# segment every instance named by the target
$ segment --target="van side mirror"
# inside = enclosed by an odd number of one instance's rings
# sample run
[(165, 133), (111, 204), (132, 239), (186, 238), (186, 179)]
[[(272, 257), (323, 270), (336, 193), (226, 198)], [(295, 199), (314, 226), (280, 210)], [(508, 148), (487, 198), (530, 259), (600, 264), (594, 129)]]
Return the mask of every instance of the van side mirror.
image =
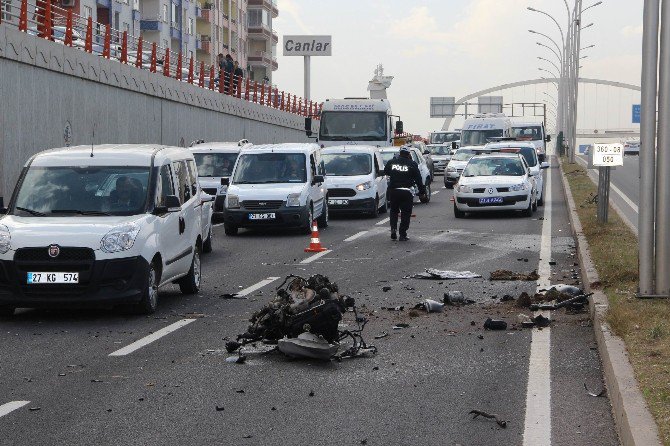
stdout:
[(179, 197), (178, 197), (174, 195), (169, 195), (165, 197), (165, 208), (166, 206), (168, 212), (177, 212), (181, 210), (181, 203)]
[(322, 183), (325, 181), (324, 176), (320, 175), (315, 175), (313, 178), (312, 183), (313, 185), (317, 184)]
[(401, 134), (404, 132), (404, 128), (403, 121), (398, 120), (396, 123), (395, 133), (397, 134)]
[(451, 145), (452, 150), (456, 150), (458, 149), (458, 145), (454, 140), (451, 144)]
[(230, 182), (230, 178), (228, 177), (222, 177), (221, 180), (221, 185), (224, 186), (229, 186)]
[(546, 135), (545, 140), (547, 142), (551, 142), (551, 135)]
[(430, 155), (431, 151), (430, 153), (430, 150), (427, 149), (423, 151), (423, 155)]
[(307, 137), (311, 137), (313, 133), (312, 130), (312, 118), (310, 117), (305, 117), (304, 125), (305, 131)]

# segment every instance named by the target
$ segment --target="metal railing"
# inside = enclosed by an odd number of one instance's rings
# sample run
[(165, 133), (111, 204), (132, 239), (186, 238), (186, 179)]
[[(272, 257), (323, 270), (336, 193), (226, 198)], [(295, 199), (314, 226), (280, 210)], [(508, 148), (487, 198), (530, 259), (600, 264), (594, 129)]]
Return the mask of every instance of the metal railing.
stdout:
[(21, 0), (18, 4), (14, 1), (0, 0), (0, 26), (12, 26), (25, 33), (60, 44), (68, 46), (111, 60), (183, 82), (214, 91), (242, 100), (294, 114), (319, 118), (321, 105), (313, 101), (306, 101), (302, 98), (279, 89), (275, 86), (259, 82), (218, 69), (215, 65), (209, 65), (184, 56), (181, 51), (177, 53), (154, 42), (144, 41), (142, 36), (136, 38), (127, 32), (114, 29), (108, 24), (93, 22), (91, 17), (86, 18), (74, 13), (72, 8), (63, 8), (55, 6), (48, 0)]

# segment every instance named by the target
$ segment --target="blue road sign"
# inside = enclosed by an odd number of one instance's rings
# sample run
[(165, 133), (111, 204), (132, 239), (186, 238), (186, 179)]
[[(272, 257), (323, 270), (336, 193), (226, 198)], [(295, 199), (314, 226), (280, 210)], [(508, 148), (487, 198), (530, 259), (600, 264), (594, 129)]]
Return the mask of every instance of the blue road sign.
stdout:
[(639, 104), (633, 104), (632, 107), (632, 123), (637, 124), (641, 123), (641, 105)]
[(581, 144), (583, 145), (579, 145), (579, 149), (578, 150), (580, 154), (585, 154), (586, 150), (589, 146), (589, 144)]

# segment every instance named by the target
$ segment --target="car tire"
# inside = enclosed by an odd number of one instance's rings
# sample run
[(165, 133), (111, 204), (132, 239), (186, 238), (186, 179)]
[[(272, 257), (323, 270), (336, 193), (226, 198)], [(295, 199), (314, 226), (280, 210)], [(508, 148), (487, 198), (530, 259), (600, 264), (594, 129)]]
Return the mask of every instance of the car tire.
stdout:
[(192, 261), (191, 266), (187, 275), (180, 279), (178, 283), (181, 292), (188, 295), (193, 294), (197, 294), (200, 288), (201, 276), (201, 269), (200, 248), (196, 245)]
[(10, 306), (6, 306), (2, 305), (4, 306), (0, 306), (0, 318), (8, 318), (13, 316), (15, 311), (15, 308)]
[(533, 202), (532, 211), (535, 212), (538, 210), (538, 203), (537, 196)]
[(308, 211), (306, 224), (304, 224), (302, 230), (304, 234), (311, 234), (313, 221), (313, 206), (311, 203), (308, 208)]
[(210, 225), (209, 233), (207, 238), (203, 244), (203, 253), (211, 253), (213, 249), (212, 244), (212, 229)]
[(389, 206), (388, 197), (388, 190), (386, 194), (385, 193), (384, 203), (381, 207), (379, 211), (381, 213), (387, 213), (388, 211)]
[(420, 198), (420, 202), (426, 204), (430, 202), (431, 196), (431, 186), (429, 182), (426, 186), (426, 194), (425, 198)]
[(544, 193), (542, 190), (542, 195), (540, 197), (537, 201), (537, 206), (544, 206)]
[(372, 218), (378, 218), (379, 214), (379, 209), (380, 205), (379, 198), (378, 195), (375, 199), (375, 202), (373, 206), (375, 208), (371, 211), (369, 216)]
[(458, 209), (455, 203), (454, 204), (454, 217), (458, 219), (463, 218), (465, 218), (465, 212)]
[(228, 236), (236, 236), (238, 233), (239, 228), (236, 226), (231, 224), (225, 223), (224, 224), (224, 233)]
[(157, 265), (153, 260), (149, 265), (147, 272), (147, 281), (145, 285), (140, 302), (133, 308), (135, 314), (146, 315), (152, 314), (156, 311), (158, 302), (158, 285), (160, 282), (160, 278)]
[(531, 217), (533, 213), (533, 206), (532, 201), (530, 201), (528, 207), (523, 212), (522, 210), (522, 215), (525, 217)]
[(324, 199), (324, 205), (321, 216), (318, 219), (318, 224), (319, 228), (327, 228), (329, 224), (329, 211), (327, 199), (328, 198)]

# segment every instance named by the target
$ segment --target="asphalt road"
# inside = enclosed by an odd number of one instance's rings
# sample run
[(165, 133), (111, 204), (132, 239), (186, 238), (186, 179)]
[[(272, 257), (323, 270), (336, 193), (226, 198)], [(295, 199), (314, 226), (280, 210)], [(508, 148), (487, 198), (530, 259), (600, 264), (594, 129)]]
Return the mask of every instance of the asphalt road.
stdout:
[[(47, 311), (21, 310), (11, 319), (0, 322), (0, 445), (104, 445), (360, 445), (618, 445), (608, 397), (589, 397), (583, 384), (596, 393), (605, 385), (588, 314), (568, 315), (563, 310), (555, 312), (550, 329), (514, 329), (518, 314), (529, 312), (499, 298), (506, 294), (532, 293), (548, 283), (576, 283), (576, 255), (556, 166), (551, 169), (551, 195), (546, 206), (531, 218), (505, 213), (455, 220), (448, 190), (439, 188), (428, 205), (416, 205), (408, 243), (391, 242), (385, 218), (336, 218), (321, 234), (322, 242), (332, 251), (308, 263), (310, 255), (303, 252), (309, 240), (305, 235), (279, 231), (265, 233), (242, 231), (238, 237), (225, 237), (222, 227), (216, 227), (214, 252), (204, 258), (202, 293), (185, 298), (175, 289), (162, 290), (158, 313), (149, 317), (133, 317), (110, 311)], [(266, 355), (250, 353), (246, 364), (226, 363), (225, 340), (245, 330), (250, 314), (264, 304), (281, 278), (250, 292), (248, 299), (226, 300), (219, 295), (244, 290), (268, 278), (321, 273), (336, 281), (342, 291), (353, 296), (370, 321), (366, 329), (367, 340), (379, 347), (377, 356), (333, 362), (291, 361), (276, 353)], [(447, 307), (446, 312), (409, 316), (410, 307), (428, 297), (440, 300), (446, 290), (459, 290), (477, 303), (462, 307)], [(439, 281), (403, 278), (431, 267), (480, 273), (481, 279)], [(523, 272), (539, 269), (539, 282), (492, 282), (489, 273), (500, 268)], [(108, 355), (182, 320), (184, 326), (126, 355)], [(473, 409), (494, 413), (508, 421), (506, 430), (490, 420), (468, 416)], [(487, 317), (505, 319), (511, 327), (504, 331), (485, 331), (482, 324)], [(2, 404), (28, 400), (27, 404), (3, 415)], [(396, 322), (409, 322), (409, 329), (392, 330)], [(405, 305), (405, 311), (391, 312), (381, 308)], [(386, 330), (390, 336), (375, 341), (374, 336)], [(346, 314), (343, 323), (354, 324), (352, 314)]]
[[(614, 168), (611, 172), (610, 178), (611, 182), (610, 198), (619, 208), (631, 227), (638, 228), (638, 210), (640, 193), (639, 186), (639, 156), (635, 155), (628, 155), (624, 157), (624, 165)], [(598, 168), (589, 170), (589, 175), (593, 181), (597, 184), (598, 178)], [(587, 166), (587, 157), (580, 155), (576, 158), (583, 166)]]

